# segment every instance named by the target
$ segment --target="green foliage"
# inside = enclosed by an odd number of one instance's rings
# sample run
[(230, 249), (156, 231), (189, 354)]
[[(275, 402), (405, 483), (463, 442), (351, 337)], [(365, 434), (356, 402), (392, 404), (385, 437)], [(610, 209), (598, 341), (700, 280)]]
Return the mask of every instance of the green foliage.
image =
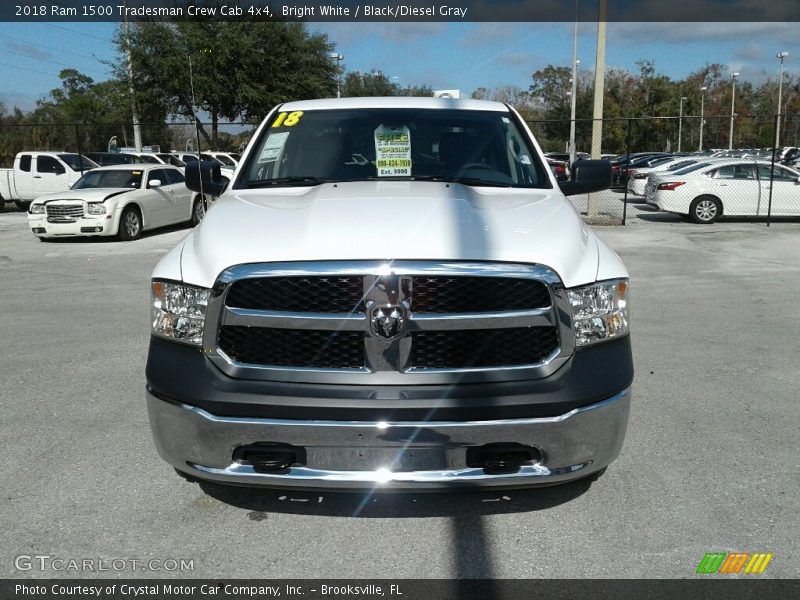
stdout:
[[(219, 120), (261, 120), (274, 105), (287, 101), (330, 96), (334, 94), (336, 67), (328, 55), (333, 47), (325, 35), (308, 32), (304, 24), (274, 21), (246, 22), (195, 21), (172, 23), (148, 22), (130, 27), (130, 50), (137, 106), (146, 107), (198, 121), (201, 110), (209, 115), (211, 122), (211, 134), (200, 124), (202, 134), (209, 146), (216, 147)], [(115, 71), (119, 80), (127, 79), (127, 64), (122, 60)], [(122, 56), (127, 46), (127, 36), (121, 28), (117, 41)]]
[[(683, 112), (682, 150), (693, 150), (698, 148), (702, 87), (706, 87), (703, 110), (705, 118), (704, 148), (728, 148), (732, 85), (726, 66), (719, 64), (708, 64), (678, 81), (657, 72), (654, 60), (637, 61), (638, 73), (616, 68), (608, 69), (605, 76), (604, 97), (603, 152), (623, 152), (627, 149), (628, 119), (632, 119), (630, 130), (630, 150), (677, 150), (679, 99), (685, 97)], [(543, 147), (563, 150), (569, 135), (571, 73), (567, 67), (549, 65), (532, 74), (530, 92), (539, 103), (537, 114), (529, 120), (533, 121)], [(777, 82), (768, 81), (756, 89), (750, 82), (738, 81), (736, 86), (734, 147), (769, 147), (774, 139), (774, 114), (777, 108)], [(585, 152), (590, 148), (594, 87), (590, 72), (580, 72), (578, 78), (576, 117), (576, 147)], [(784, 82), (784, 112), (790, 115), (800, 113), (800, 84), (790, 76)], [(784, 128), (792, 127), (792, 137), (784, 136), (785, 144), (796, 144), (797, 117), (786, 117)], [(491, 91), (479, 88), (472, 97), (488, 97)]]
[(352, 71), (345, 74), (341, 86), (341, 97), (374, 97), (397, 96), (432, 97), (433, 89), (428, 85), (402, 87), (392, 81), (380, 71), (373, 71), (369, 73), (358, 71)]

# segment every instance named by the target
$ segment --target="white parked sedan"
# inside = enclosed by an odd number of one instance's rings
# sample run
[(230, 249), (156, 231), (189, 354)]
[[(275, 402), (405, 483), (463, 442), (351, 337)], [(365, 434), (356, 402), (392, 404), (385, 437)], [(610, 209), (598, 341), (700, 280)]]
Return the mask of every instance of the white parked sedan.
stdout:
[(674, 157), (652, 167), (635, 169), (630, 171), (628, 175), (628, 182), (627, 187), (629, 192), (638, 196), (644, 196), (647, 182), (651, 174), (663, 175), (663, 172), (672, 172), (698, 162), (698, 159), (687, 157)]
[(32, 232), (41, 239), (75, 236), (117, 236), (122, 240), (135, 240), (144, 230), (190, 221), (196, 225), (204, 214), (203, 205), (186, 186), (183, 174), (172, 166), (132, 164), (103, 167), (86, 172), (69, 191), (37, 197), (32, 203), (27, 216)]
[(647, 203), (661, 210), (687, 215), (696, 223), (713, 223), (720, 215), (735, 216), (766, 216), (769, 209), (771, 188), (771, 214), (777, 216), (800, 215), (800, 172), (775, 164), (771, 185), (771, 163), (764, 161), (755, 161), (751, 159), (703, 161), (672, 173), (653, 175), (648, 182), (646, 192)]

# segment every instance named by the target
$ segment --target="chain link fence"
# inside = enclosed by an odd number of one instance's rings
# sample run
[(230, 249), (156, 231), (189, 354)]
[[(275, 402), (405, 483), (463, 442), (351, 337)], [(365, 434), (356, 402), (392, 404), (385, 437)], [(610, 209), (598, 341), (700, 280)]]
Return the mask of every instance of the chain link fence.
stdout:
[[(797, 174), (800, 167), (800, 114), (758, 116), (740, 115), (714, 116), (650, 117), (604, 119), (602, 125), (602, 153), (613, 162), (613, 185), (610, 190), (588, 195), (570, 197), (577, 210), (592, 224), (623, 225), (627, 223), (629, 205), (634, 204), (640, 209), (673, 212), (698, 220), (726, 216), (759, 217), (800, 216), (800, 182)], [(16, 153), (30, 151), (55, 151), (84, 154), (133, 151), (134, 133), (129, 123), (43, 124), (0, 124), (0, 167), (12, 167)], [(209, 123), (173, 122), (141, 124), (141, 133), (144, 150), (157, 153), (177, 153), (184, 159), (211, 152), (240, 154), (258, 126), (250, 123)], [(567, 177), (570, 169), (568, 146), (571, 121), (567, 119), (527, 122), (545, 152), (552, 153), (551, 166), (557, 177)], [(590, 148), (593, 123), (592, 119), (578, 119), (575, 123), (576, 150), (585, 158)], [(0, 177), (8, 179), (8, 173), (0, 172)]]
[[(612, 188), (604, 192), (569, 198), (588, 222), (595, 224), (625, 225), (627, 221), (629, 204), (635, 204), (639, 209), (675, 213), (698, 222), (711, 222), (722, 216), (749, 218), (764, 217), (768, 223), (772, 217), (800, 216), (800, 114), (759, 116), (741, 115), (714, 116), (653, 117), (604, 119), (602, 125), (602, 157), (612, 160)], [(569, 141), (570, 120), (528, 121), (529, 126), (550, 159), (554, 172), (559, 173), (563, 164), (569, 171)], [(578, 159), (587, 158), (590, 151), (593, 120), (580, 118), (575, 124), (575, 143)]]

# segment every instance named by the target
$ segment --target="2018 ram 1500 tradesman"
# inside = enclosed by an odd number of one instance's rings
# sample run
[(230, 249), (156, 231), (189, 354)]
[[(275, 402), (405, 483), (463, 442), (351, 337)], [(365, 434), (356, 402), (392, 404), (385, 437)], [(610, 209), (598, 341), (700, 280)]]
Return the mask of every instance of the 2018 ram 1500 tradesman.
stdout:
[[(527, 126), (513, 109), (501, 103), (424, 98), (352, 99), (292, 102), (275, 108), (254, 135), (232, 180), (199, 227), (161, 260), (152, 276), (152, 334), (147, 367), (147, 404), (158, 453), (184, 476), (236, 484), (315, 488), (432, 488), (459, 485), (531, 485), (561, 482), (600, 473), (619, 454), (627, 426), (633, 371), (627, 312), (628, 273), (618, 257), (584, 225), (564, 195), (608, 188), (611, 168), (606, 161), (580, 161), (571, 180), (558, 186)], [(211, 162), (187, 166), (187, 186), (213, 196), (223, 192), (223, 180)]]

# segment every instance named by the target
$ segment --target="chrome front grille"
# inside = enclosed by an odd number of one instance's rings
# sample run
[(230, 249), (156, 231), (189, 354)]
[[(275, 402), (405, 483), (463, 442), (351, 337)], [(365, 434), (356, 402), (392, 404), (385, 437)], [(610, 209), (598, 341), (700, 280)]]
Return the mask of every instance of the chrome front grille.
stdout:
[(236, 266), (221, 273), (210, 299), (203, 346), (209, 358), (230, 376), (241, 378), (384, 385), (406, 383), (440, 383), (529, 379), (547, 376), (561, 366), (574, 351), (569, 308), (562, 283), (554, 271), (538, 265), (404, 261), (387, 262), (293, 263)]
[(84, 211), (83, 204), (56, 204), (48, 203), (46, 206), (46, 211), (48, 222), (72, 222), (84, 216)]

